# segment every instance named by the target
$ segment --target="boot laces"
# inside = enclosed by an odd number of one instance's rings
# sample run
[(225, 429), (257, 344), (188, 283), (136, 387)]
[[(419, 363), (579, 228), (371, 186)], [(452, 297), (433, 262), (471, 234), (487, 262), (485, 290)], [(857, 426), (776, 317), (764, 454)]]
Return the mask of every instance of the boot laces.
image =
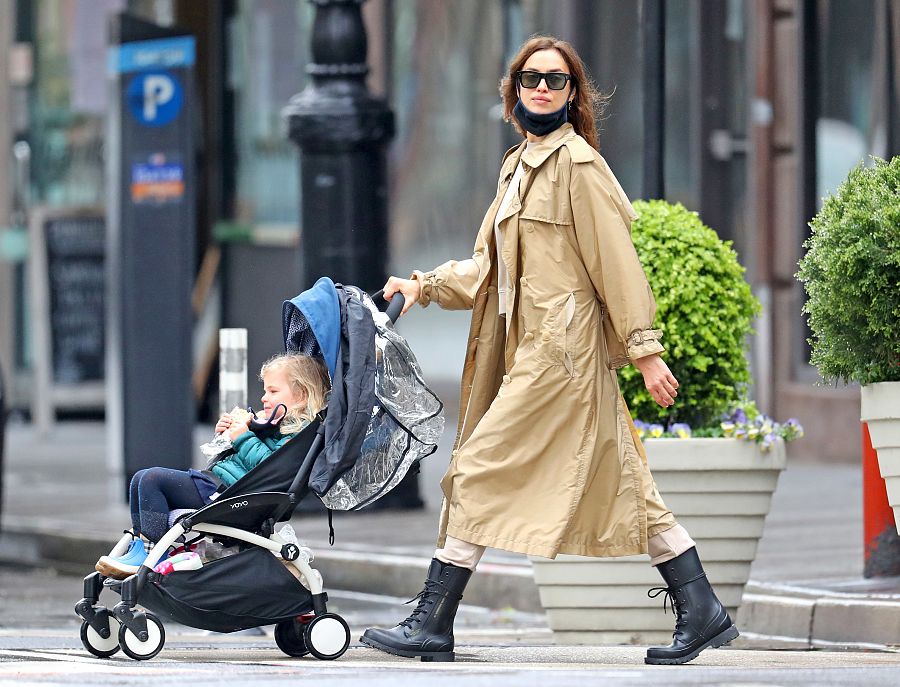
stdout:
[(677, 593), (680, 588), (671, 589), (667, 587), (654, 587), (647, 592), (649, 598), (656, 598), (661, 594), (665, 594), (663, 601), (664, 612), (668, 614), (668, 608), (671, 607), (673, 613), (676, 617), (676, 622), (675, 626), (677, 634), (678, 629), (687, 623), (682, 601), (683, 601)]
[(399, 625), (412, 629), (413, 624), (422, 622), (418, 616), (422, 614), (426, 614), (434, 603), (437, 589), (440, 585), (437, 581), (430, 580), (426, 580), (424, 589), (411, 599), (405, 602), (406, 605), (418, 600), (418, 604), (411, 612), (409, 617), (399, 623)]

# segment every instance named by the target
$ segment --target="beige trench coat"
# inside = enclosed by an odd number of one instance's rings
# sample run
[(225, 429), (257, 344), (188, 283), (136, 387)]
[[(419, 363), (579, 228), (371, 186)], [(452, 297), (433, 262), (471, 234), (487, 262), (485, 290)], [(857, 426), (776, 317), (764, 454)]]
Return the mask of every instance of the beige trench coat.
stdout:
[[(594, 556), (621, 556), (647, 552), (648, 502), (662, 504), (618, 388), (615, 369), (638, 357), (663, 351), (659, 331), (652, 329), (656, 306), (630, 237), (634, 210), (604, 159), (566, 124), (526, 151), (524, 142), (504, 156), (497, 192), (479, 231), (472, 259), (447, 262), (430, 272), (413, 274), (422, 284), (421, 305), (437, 302), (444, 309), (473, 309), (462, 381), (459, 425), (451, 462), (441, 483), (444, 495), (438, 546), (443, 546), (447, 534), (465, 542), (553, 558), (558, 552)], [(499, 205), (521, 156), (525, 168), (519, 192), (500, 217), (502, 255), (509, 277), (505, 318), (499, 317), (494, 222)], [(673, 527), (675, 520), (663, 505), (655, 508), (649, 536)]]

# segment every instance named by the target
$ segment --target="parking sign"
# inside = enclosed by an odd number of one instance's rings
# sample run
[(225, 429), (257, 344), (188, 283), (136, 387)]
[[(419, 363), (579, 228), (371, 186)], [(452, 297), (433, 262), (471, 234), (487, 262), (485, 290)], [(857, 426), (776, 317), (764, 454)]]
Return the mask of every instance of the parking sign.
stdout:
[(137, 74), (128, 85), (126, 92), (126, 99), (131, 113), (141, 124), (152, 127), (165, 125), (173, 121), (177, 117), (183, 102), (183, 89), (177, 78), (170, 72), (154, 71)]

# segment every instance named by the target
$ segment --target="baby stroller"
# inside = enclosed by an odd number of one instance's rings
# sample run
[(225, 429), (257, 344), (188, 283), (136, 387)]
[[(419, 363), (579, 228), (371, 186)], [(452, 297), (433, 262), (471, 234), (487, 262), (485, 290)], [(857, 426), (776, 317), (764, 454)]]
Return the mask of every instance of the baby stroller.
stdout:
[[(84, 597), (74, 608), (82, 620), (80, 639), (89, 653), (105, 659), (120, 650), (135, 660), (152, 659), (162, 648), (166, 639), (162, 618), (196, 628), (224, 633), (275, 624), (275, 643), (285, 654), (329, 660), (341, 657), (350, 644), (350, 629), (342, 617), (328, 611), (322, 579), (296, 543), (286, 540), (274, 529), (277, 523), (288, 521), (301, 500), (313, 492), (329, 509), (354, 510), (368, 505), (397, 485), (418, 461), (434, 452), (443, 429), (443, 405), (422, 379), (420, 368), (404, 340), (392, 329), (403, 305), (402, 297), (394, 298), (383, 314), (370, 296), (356, 287), (337, 285), (323, 277), (310, 289), (282, 305), (285, 350), (324, 356), (333, 383), (326, 410), (312, 423), (208, 505), (175, 519), (135, 574), (119, 582), (94, 571), (84, 578)], [(153, 570), (169, 548), (180, 543), (188, 545), (210, 538), (238, 549), (236, 553), (208, 562), (196, 570), (183, 570), (162, 574)], [(108, 588), (122, 597), (112, 610), (99, 603), (100, 593)], [(108, 555), (117, 556), (125, 552), (133, 535), (126, 533)]]

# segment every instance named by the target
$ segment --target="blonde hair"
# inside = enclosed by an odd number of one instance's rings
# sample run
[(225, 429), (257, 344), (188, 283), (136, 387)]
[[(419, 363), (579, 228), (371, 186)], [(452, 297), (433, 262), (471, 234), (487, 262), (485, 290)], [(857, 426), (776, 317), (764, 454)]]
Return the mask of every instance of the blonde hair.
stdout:
[(306, 402), (304, 407), (296, 406), (287, 408), (287, 412), (280, 424), (280, 433), (285, 434), (294, 434), (306, 427), (326, 405), (325, 397), (330, 385), (328, 371), (323, 359), (319, 356), (308, 356), (296, 353), (282, 353), (272, 357), (263, 364), (260, 371), (260, 381), (268, 372), (279, 371), (283, 373), (294, 396), (305, 396)]
[(590, 146), (600, 151), (596, 127), (596, 119), (600, 117), (609, 98), (598, 91), (588, 76), (584, 63), (571, 44), (552, 36), (535, 35), (525, 42), (511, 61), (507, 73), (500, 82), (500, 93), (502, 97), (504, 120), (513, 124), (518, 132), (524, 136), (525, 132), (513, 116), (513, 111), (519, 99), (516, 76), (531, 55), (538, 51), (552, 49), (557, 51), (566, 63), (572, 78), (574, 97), (569, 107), (568, 118), (576, 133), (582, 136)]

